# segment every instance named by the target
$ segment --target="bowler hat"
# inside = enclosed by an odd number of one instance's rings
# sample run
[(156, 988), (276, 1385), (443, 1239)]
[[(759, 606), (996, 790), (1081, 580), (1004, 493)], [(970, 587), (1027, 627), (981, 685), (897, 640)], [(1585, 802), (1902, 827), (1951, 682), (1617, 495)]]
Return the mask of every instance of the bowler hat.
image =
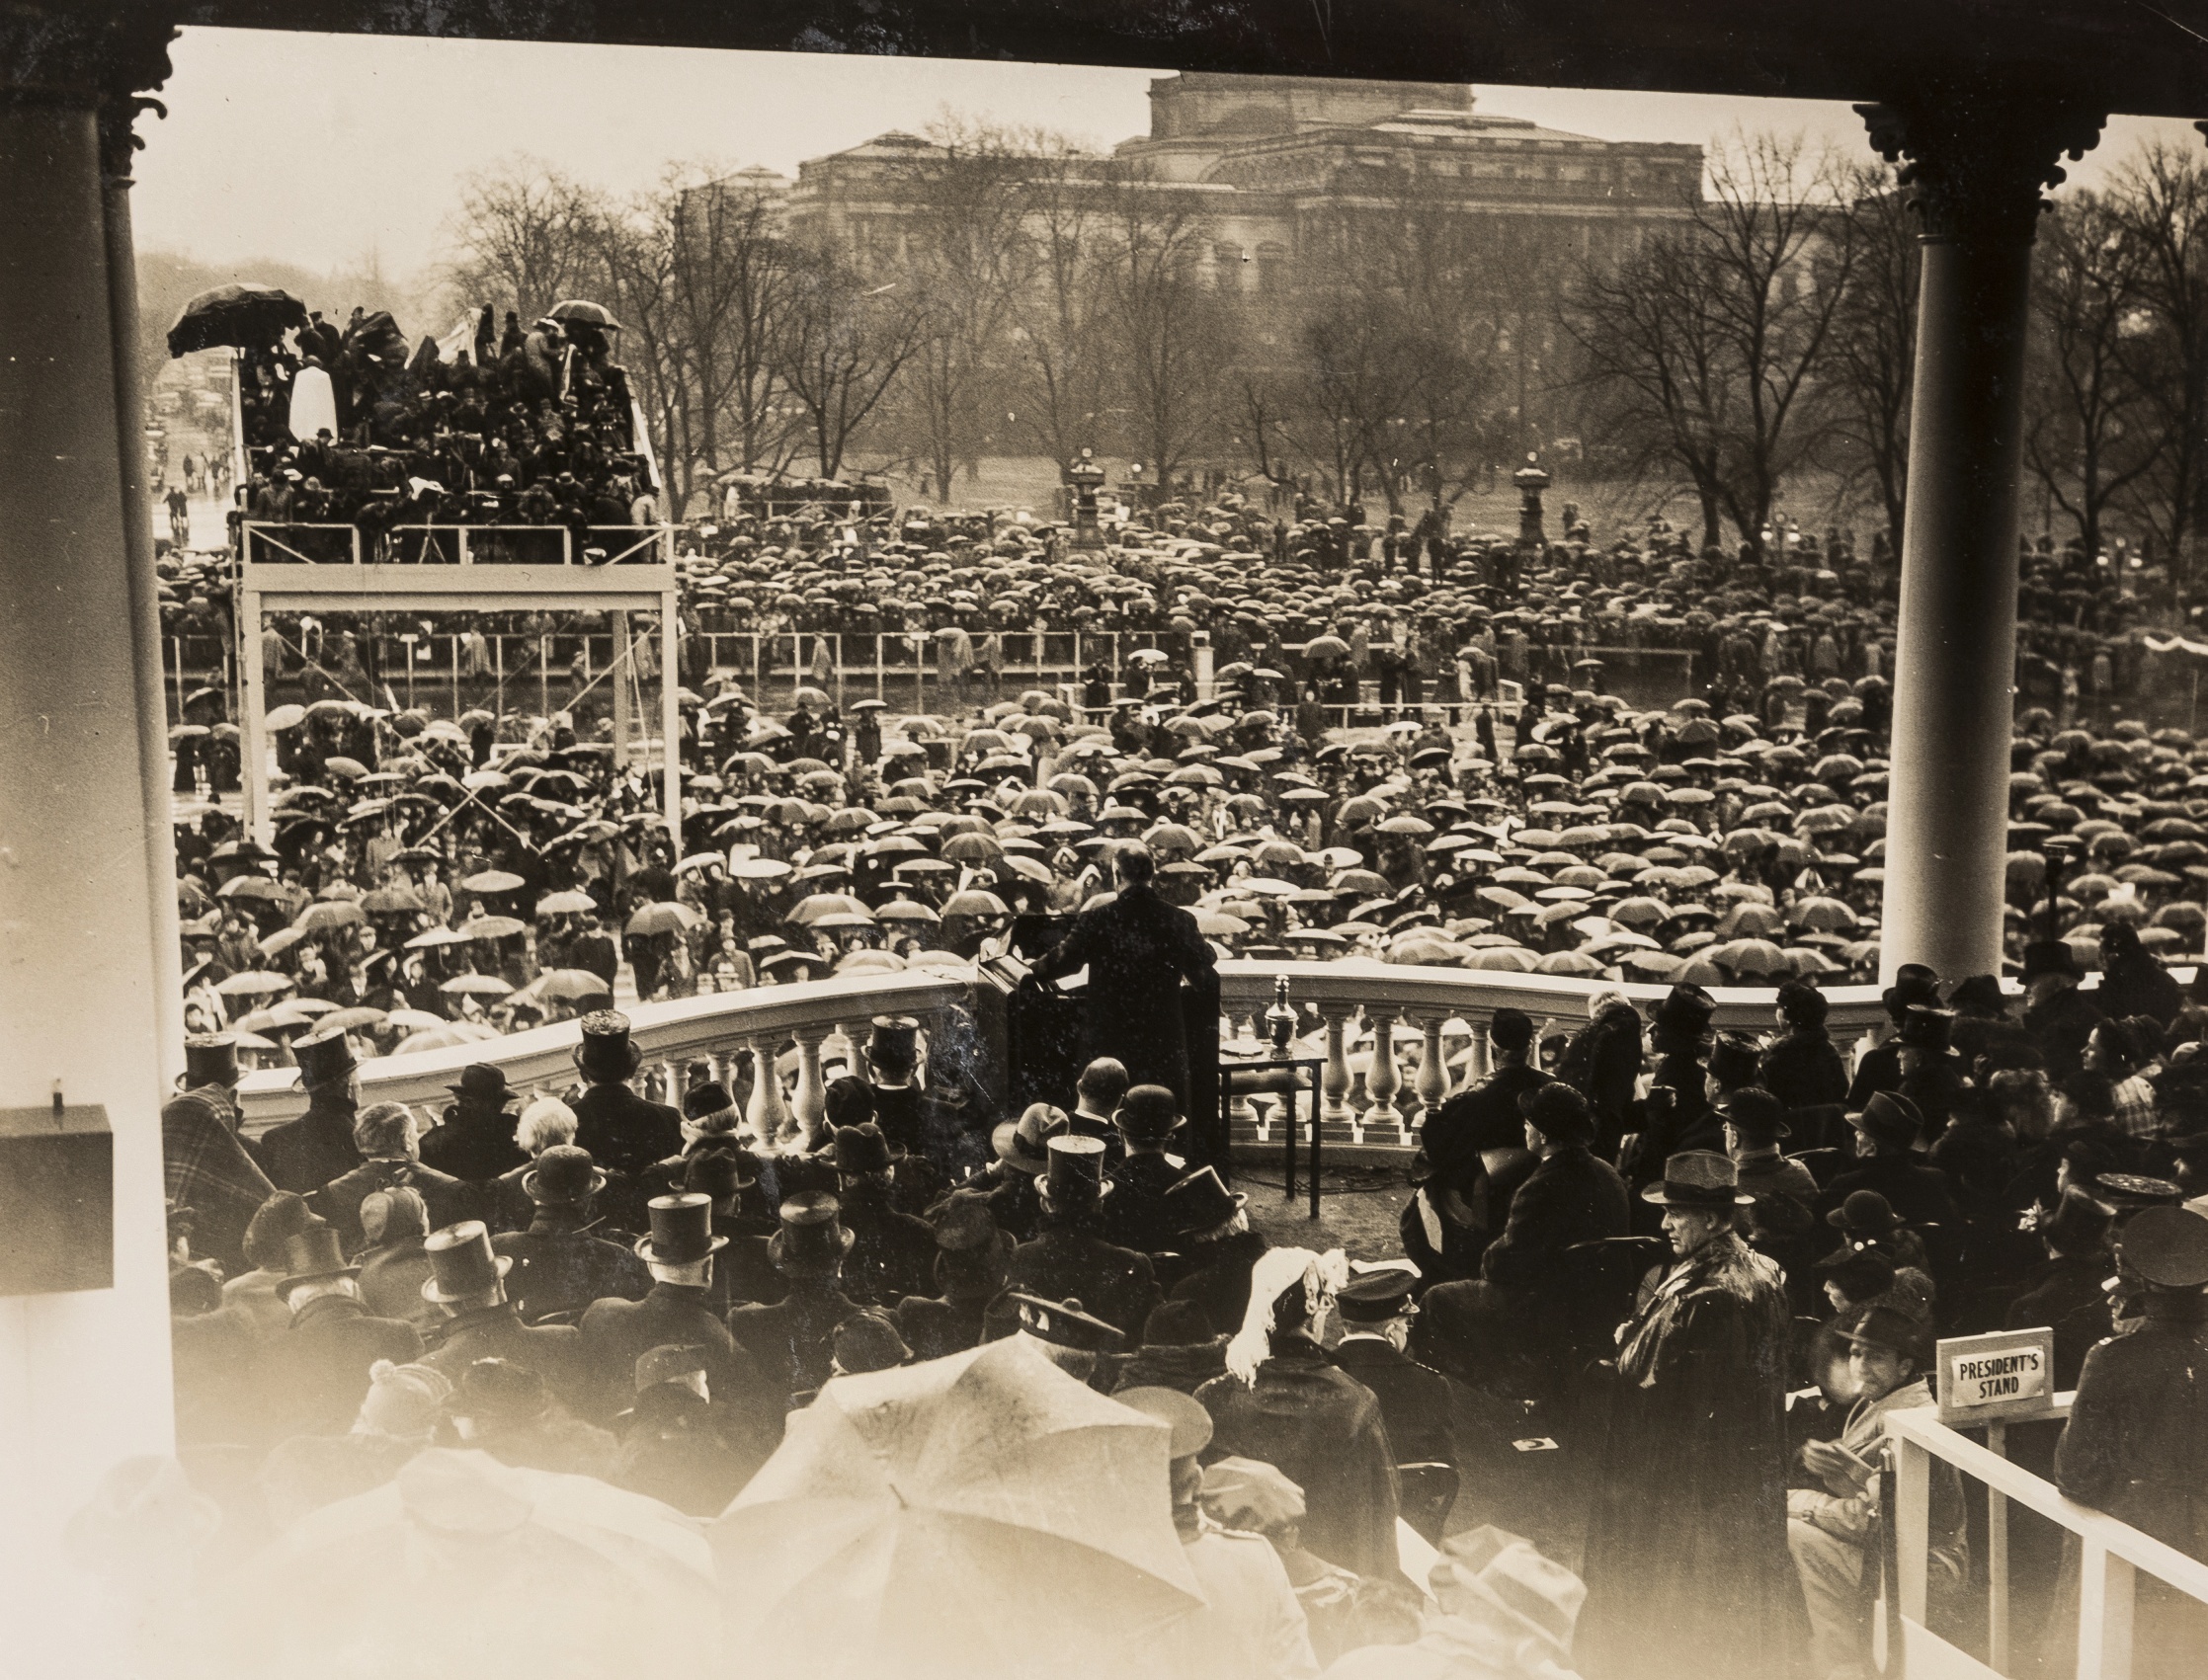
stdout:
[(701, 1193), (686, 1192), (653, 1198), (647, 1203), (651, 1233), (635, 1242), (634, 1251), (650, 1264), (685, 1265), (701, 1260), (728, 1244), (729, 1239), (711, 1234), (712, 1198)]
[(1044, 1190), (1052, 1204), (1061, 1209), (1093, 1207), (1115, 1187), (1104, 1176), (1104, 1140), (1087, 1135), (1061, 1135), (1048, 1139)]
[(446, 1087), (457, 1097), (477, 1106), (502, 1109), (514, 1100), (502, 1068), (494, 1063), (473, 1064), (464, 1069), (457, 1083)]
[(1751, 1084), (1726, 1092), (1710, 1104), (1747, 1141), (1758, 1144), (1772, 1142), (1790, 1135), (1790, 1129), (1784, 1121), (1784, 1106), (1774, 1094), (1761, 1086)]
[(1895, 1042), (1898, 1047), (1919, 1049), (1939, 1054), (1947, 1054), (1950, 1048), (1950, 1028), (1955, 1017), (1953, 1011), (1930, 1005), (1912, 1003), (1908, 1008)]
[(341, 1082), (357, 1070), (358, 1063), (349, 1039), (342, 1031), (319, 1036), (305, 1037), (295, 1040), (292, 1045), (293, 1056), (300, 1072), (301, 1084), (309, 1090)]
[(2028, 941), (2024, 946), (2021, 979), (2026, 986), (2042, 976), (2059, 975), (2075, 979), (2083, 977), (2073, 947), (2066, 941), (2058, 939)]
[(285, 1275), (277, 1282), (276, 1293), (282, 1298), (294, 1285), (321, 1278), (358, 1276), (361, 1267), (346, 1264), (339, 1235), (334, 1227), (323, 1221), (316, 1220), (286, 1238)]
[(908, 1074), (917, 1064), (919, 1022), (911, 1017), (882, 1015), (872, 1018), (865, 1054), (868, 1062), (879, 1072), (895, 1075)]
[(583, 1015), (579, 1022), (581, 1041), (575, 1053), (576, 1066), (586, 1079), (596, 1082), (618, 1082), (626, 1080), (641, 1063), (642, 1050), (631, 1042), (628, 1016), (616, 1010), (599, 1010)]
[(231, 1034), (191, 1035), (185, 1039), (186, 1069), (183, 1081), (187, 1088), (212, 1085), (234, 1087), (239, 1078), (236, 1040)]
[(1020, 1292), (1009, 1292), (1009, 1299), (1018, 1311), (1021, 1328), (1039, 1339), (1066, 1348), (1095, 1352), (1118, 1351), (1126, 1337), (1112, 1325), (1087, 1313), (1077, 1297), (1060, 1302)]
[(530, 1169), (522, 1175), (522, 1189), (532, 1202), (549, 1205), (574, 1205), (597, 1193), (608, 1183), (608, 1174), (597, 1166), (589, 1150), (567, 1145), (548, 1147), (537, 1154)]
[(456, 1391), (447, 1405), (451, 1413), (480, 1423), (509, 1424), (529, 1422), (544, 1416), (551, 1406), (550, 1393), (541, 1375), (528, 1366), (500, 1357), (475, 1359), (462, 1374)]
[(1665, 1163), (1663, 1180), (1642, 1190), (1643, 1199), (1660, 1205), (1718, 1211), (1754, 1204), (1754, 1197), (1739, 1193), (1737, 1167), (1727, 1155), (1709, 1151), (1688, 1151), (1671, 1156)]
[(1827, 1224), (1847, 1234), (1850, 1238), (1873, 1239), (1904, 1229), (1905, 1223), (1882, 1194), (1874, 1190), (1855, 1190), (1846, 1196), (1840, 1206), (1830, 1211), (1826, 1217)]
[(1112, 1117), (1112, 1123), (1128, 1141), (1139, 1143), (1161, 1142), (1186, 1123), (1174, 1092), (1164, 1085), (1142, 1084), (1127, 1089)]
[(423, 1298), (434, 1303), (448, 1303), (484, 1294), (507, 1276), (514, 1264), (513, 1256), (494, 1254), (486, 1225), (471, 1219), (432, 1232), (424, 1240), (424, 1247), (434, 1275), (422, 1285)]
[(1225, 1225), (1247, 1204), (1247, 1195), (1229, 1190), (1214, 1167), (1207, 1165), (1188, 1172), (1169, 1186), (1163, 1196), (1163, 1209), (1168, 1226), (1180, 1238), (1189, 1238)]
[(827, 1271), (840, 1264), (856, 1238), (840, 1221), (840, 1202), (835, 1196), (815, 1192), (783, 1197), (778, 1209), (779, 1229), (769, 1240), (769, 1259), (784, 1272), (801, 1273)]
[(1915, 1143), (1922, 1124), (1921, 1112), (1913, 1100), (1897, 1092), (1879, 1091), (1870, 1096), (1862, 1110), (1846, 1112), (1845, 1118), (1852, 1127), (1868, 1136), (1876, 1143), (1898, 1149), (1907, 1149)]
[(2177, 1291), (2197, 1290), (2208, 1283), (2208, 1220), (2188, 1208), (2163, 1205), (2142, 1209), (2124, 1228), (2117, 1246), (2125, 1268), (2153, 1287)]
[(1212, 1343), (1221, 1340), (1220, 1334), (1214, 1331), (1202, 1306), (1192, 1301), (1166, 1300), (1151, 1310), (1144, 1322), (1142, 1340), (1148, 1346), (1186, 1346)]
[(1896, 969), (1893, 983), (1882, 991), (1882, 1000), (1890, 1013), (1899, 1013), (1916, 1003), (1939, 1004), (1937, 972), (1925, 965), (1918, 963), (1904, 963)]
[(1401, 1315), (1407, 1310), (1418, 1279), (1417, 1272), (1402, 1266), (1382, 1266), (1354, 1277), (1336, 1293), (1336, 1305), (1341, 1318), (1347, 1322), (1383, 1322)]
[(1552, 1081), (1535, 1088), (1520, 1098), (1519, 1108), (1524, 1121), (1552, 1142), (1563, 1143), (1589, 1140), (1595, 1136), (1595, 1126), (1587, 1099), (1574, 1087), (1560, 1081)]
[(1169, 1430), (1169, 1457), (1176, 1460), (1193, 1458), (1212, 1442), (1215, 1425), (1207, 1409), (1190, 1396), (1174, 1389), (1153, 1385), (1118, 1390), (1111, 1399), (1166, 1425)]
[(879, 1127), (869, 1121), (860, 1125), (839, 1127), (835, 1130), (829, 1154), (838, 1173), (848, 1176), (884, 1172), (890, 1169), (891, 1157), (888, 1145)]
[(632, 1369), (633, 1387), (638, 1394), (662, 1384), (679, 1383), (694, 1374), (703, 1374), (709, 1370), (702, 1345), (666, 1343), (655, 1346), (636, 1357)]

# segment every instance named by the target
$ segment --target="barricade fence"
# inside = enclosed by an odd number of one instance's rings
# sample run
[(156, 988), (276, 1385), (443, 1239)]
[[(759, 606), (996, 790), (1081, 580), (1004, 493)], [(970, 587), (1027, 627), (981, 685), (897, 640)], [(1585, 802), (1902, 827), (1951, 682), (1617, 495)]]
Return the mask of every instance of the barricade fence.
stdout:
[(251, 564), (533, 565), (666, 563), (672, 560), (672, 526), (404, 523), (384, 528), (354, 523), (307, 523), (246, 520), (240, 525), (244, 558)]

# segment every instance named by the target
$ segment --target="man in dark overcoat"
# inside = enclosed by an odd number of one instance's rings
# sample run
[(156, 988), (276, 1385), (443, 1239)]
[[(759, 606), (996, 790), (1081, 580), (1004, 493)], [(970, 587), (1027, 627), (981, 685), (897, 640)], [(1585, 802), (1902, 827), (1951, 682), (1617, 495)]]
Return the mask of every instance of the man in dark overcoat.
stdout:
[(1525, 1149), (1521, 1101), (1552, 1080), (1528, 1062), (1535, 1030), (1529, 1015), (1508, 1006), (1495, 1011), (1489, 1030), (1494, 1069), (1472, 1087), (1449, 1097), (1424, 1124), (1421, 1137), (1428, 1174), (1400, 1222), (1406, 1251), (1430, 1281), (1476, 1277), (1484, 1251), (1505, 1228), (1513, 1194), (1531, 1169), (1534, 1160)]
[(527, 1163), (530, 1157), (516, 1140), (516, 1117), (512, 1110), (514, 1099), (502, 1069), (488, 1062), (464, 1069), (457, 1083), (450, 1087), (454, 1099), (445, 1110), (442, 1121), (421, 1139), (420, 1158), (428, 1166), (469, 1183), (481, 1183)]
[(335, 1033), (295, 1040), (292, 1049), (309, 1105), (299, 1117), (271, 1128), (259, 1138), (254, 1150), (264, 1170), (275, 1187), (308, 1195), (361, 1164), (363, 1158), (353, 1139), (353, 1123), (359, 1100), (358, 1064), (346, 1034)]
[(1250, 1227), (1245, 1194), (1228, 1190), (1214, 1168), (1205, 1165), (1187, 1174), (1171, 1188), (1166, 1196), (1169, 1221), (1176, 1233), (1185, 1270), (1167, 1294), (1170, 1300), (1197, 1307), (1213, 1334), (1228, 1335), (1240, 1328), (1246, 1313), (1254, 1266), (1269, 1245), (1264, 1235)]
[(445, 1314), (442, 1335), (420, 1361), (440, 1371), (456, 1387), (471, 1365), (482, 1359), (503, 1359), (535, 1373), (572, 1413), (586, 1415), (593, 1395), (577, 1329), (571, 1325), (526, 1325), (504, 1287), (515, 1263), (511, 1256), (495, 1254), (487, 1228), (479, 1221), (465, 1221), (432, 1232), (424, 1243), (433, 1272), (421, 1294)]
[(295, 1435), (339, 1435), (350, 1429), (368, 1387), (370, 1369), (378, 1359), (405, 1365), (420, 1356), (421, 1338), (410, 1323), (371, 1316), (356, 1290), (357, 1267), (346, 1264), (338, 1232), (318, 1220), (286, 1240), (286, 1271), (276, 1287), (292, 1314), (290, 1328), (271, 1340), (261, 1364), (268, 1439), (272, 1442)]
[(521, 1182), (532, 1205), (532, 1220), (524, 1232), (503, 1234), (493, 1240), (494, 1252), (516, 1260), (506, 1290), (526, 1322), (534, 1323), (555, 1315), (579, 1312), (606, 1298), (640, 1299), (651, 1289), (651, 1277), (642, 1260), (624, 1246), (592, 1235), (594, 1199), (605, 1188), (607, 1177), (584, 1149), (556, 1145), (539, 1153)]
[(1015, 1250), (1006, 1279), (1012, 1289), (1056, 1302), (1079, 1300), (1083, 1309), (1132, 1340), (1160, 1297), (1151, 1262), (1146, 1255), (1107, 1241), (1100, 1235), (1101, 1205), (1112, 1190), (1103, 1176), (1104, 1146), (1098, 1139), (1060, 1135), (1047, 1140), (1048, 1164), (1040, 1188), (1043, 1213), (1041, 1236)]
[(578, 1121), (575, 1143), (611, 1171), (634, 1177), (683, 1148), (680, 1113), (670, 1106), (645, 1099), (628, 1086), (642, 1061), (641, 1049), (631, 1041), (628, 1017), (614, 1010), (600, 1010), (580, 1018), (581, 1041), (574, 1059), (586, 1086), (571, 1104)]

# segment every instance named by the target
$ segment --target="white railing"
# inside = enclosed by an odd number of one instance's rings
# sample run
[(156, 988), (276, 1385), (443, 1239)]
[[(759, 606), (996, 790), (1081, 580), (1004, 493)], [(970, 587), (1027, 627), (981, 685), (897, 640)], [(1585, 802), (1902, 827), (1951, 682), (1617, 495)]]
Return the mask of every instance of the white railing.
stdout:
[[(269, 521), (248, 520), (241, 522), (245, 561), (254, 564), (329, 564), (360, 565), (362, 558), (361, 531), (356, 524), (333, 522)], [(301, 544), (332, 551), (312, 554)]]
[[(1933, 1407), (1890, 1412), (1885, 1420), (1895, 1460), (1896, 1601), (1902, 1640), (1899, 1671), (1912, 1680), (1997, 1680), (2009, 1671), (2005, 1510), (2010, 1503), (2031, 1510), (2077, 1537), (2083, 1560), (2078, 1579), (2076, 1680), (2131, 1680), (2133, 1620), (2135, 1580), (2142, 1572), (2208, 1604), (2208, 1566), (2113, 1517), (2065, 1498), (2053, 1484), (1938, 1421)], [(1990, 1499), (1989, 1665), (1929, 1630), (1927, 1623), (1930, 1477), (1935, 1458), (1986, 1485)], [(2059, 1397), (2049, 1417), (2067, 1417), (2069, 1395)], [(1895, 1653), (1887, 1652), (1887, 1672), (1896, 1672)]]

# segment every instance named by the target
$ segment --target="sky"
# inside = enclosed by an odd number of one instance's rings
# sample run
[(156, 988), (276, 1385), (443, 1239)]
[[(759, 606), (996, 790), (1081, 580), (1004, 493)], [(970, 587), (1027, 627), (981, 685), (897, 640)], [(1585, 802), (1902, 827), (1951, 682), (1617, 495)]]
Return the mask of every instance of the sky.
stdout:
[[(1045, 126), (1102, 147), (1147, 130), (1147, 70), (931, 59), (582, 46), (188, 29), (174, 46), (166, 122), (143, 118), (132, 209), (138, 245), (230, 266), (269, 258), (323, 272), (359, 268), (371, 256), (393, 277), (415, 276), (435, 263), (464, 176), (518, 154), (539, 158), (575, 177), (624, 194), (651, 186), (673, 161), (766, 166), (780, 172), (891, 129), (922, 130), (948, 110), (1011, 126)], [(1868, 157), (1859, 119), (1842, 103), (1479, 86), (1479, 108), (1604, 139), (1705, 143), (1738, 129), (1794, 132)], [(2198, 147), (2189, 124), (2117, 118), (2072, 179), (2089, 185), (2149, 133)]]

